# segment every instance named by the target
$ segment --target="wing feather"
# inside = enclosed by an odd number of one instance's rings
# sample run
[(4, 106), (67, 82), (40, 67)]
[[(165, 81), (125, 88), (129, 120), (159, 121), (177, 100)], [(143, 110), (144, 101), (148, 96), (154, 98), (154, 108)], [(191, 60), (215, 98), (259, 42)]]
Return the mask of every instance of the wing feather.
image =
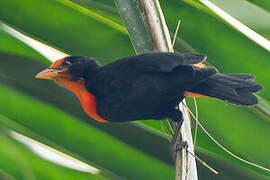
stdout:
[(179, 66), (184, 66), (188, 65), (197, 64), (204, 61), (207, 57), (201, 54), (195, 54), (181, 53), (183, 54), (177, 53), (166, 53), (162, 52), (164, 53), (149, 53), (136, 56), (132, 57), (137, 60), (136, 61), (135, 68), (136, 68), (141, 71), (150, 72), (169, 72), (173, 70), (175, 68)]

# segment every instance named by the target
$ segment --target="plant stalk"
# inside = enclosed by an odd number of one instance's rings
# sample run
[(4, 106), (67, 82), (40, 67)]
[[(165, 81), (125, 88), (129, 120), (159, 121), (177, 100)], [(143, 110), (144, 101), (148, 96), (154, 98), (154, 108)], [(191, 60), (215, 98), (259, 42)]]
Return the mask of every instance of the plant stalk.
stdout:
[[(171, 44), (171, 40), (169, 32), (158, 0), (128, 0), (130, 1), (122, 0), (115, 0), (115, 2), (127, 28), (130, 36), (131, 41), (137, 54), (156, 51), (167, 52), (173, 52), (173, 48)], [(181, 104), (186, 102), (184, 101), (178, 105), (183, 114), (183, 122), (180, 133), (178, 134), (176, 142), (180, 144), (187, 141), (187, 146), (183, 146), (181, 150), (177, 151), (176, 156), (175, 164), (176, 170), (176, 180), (198, 180), (197, 171), (195, 158), (187, 152), (194, 153), (194, 149), (191, 131), (190, 118), (187, 109)], [(174, 123), (174, 127), (176, 127), (176, 123)]]

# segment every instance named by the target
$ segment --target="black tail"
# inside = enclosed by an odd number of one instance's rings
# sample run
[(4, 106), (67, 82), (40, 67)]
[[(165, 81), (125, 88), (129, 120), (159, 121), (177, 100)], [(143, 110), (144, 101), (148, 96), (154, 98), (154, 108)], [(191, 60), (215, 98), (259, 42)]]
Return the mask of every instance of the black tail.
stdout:
[(222, 100), (227, 101), (233, 104), (240, 105), (253, 105), (258, 104), (258, 100), (257, 97), (252, 93), (256, 93), (264, 88), (259, 84), (252, 80), (256, 77), (255, 76), (247, 74), (222, 74), (218, 73), (216, 74), (205, 81), (196, 86), (192, 89), (189, 91), (193, 92), (212, 97)]

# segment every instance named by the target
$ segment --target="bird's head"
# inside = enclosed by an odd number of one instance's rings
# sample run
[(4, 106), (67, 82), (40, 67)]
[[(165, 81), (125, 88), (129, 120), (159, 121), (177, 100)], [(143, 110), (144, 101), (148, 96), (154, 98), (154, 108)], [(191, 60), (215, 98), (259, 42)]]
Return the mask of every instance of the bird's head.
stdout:
[(59, 84), (68, 88), (73, 84), (82, 80), (84, 80), (87, 75), (89, 76), (89, 73), (93, 72), (99, 68), (100, 66), (96, 60), (88, 58), (81, 56), (70, 56), (63, 58), (56, 61), (48, 68), (42, 71), (35, 76), (36, 78), (43, 79), (49, 79), (53, 80)]

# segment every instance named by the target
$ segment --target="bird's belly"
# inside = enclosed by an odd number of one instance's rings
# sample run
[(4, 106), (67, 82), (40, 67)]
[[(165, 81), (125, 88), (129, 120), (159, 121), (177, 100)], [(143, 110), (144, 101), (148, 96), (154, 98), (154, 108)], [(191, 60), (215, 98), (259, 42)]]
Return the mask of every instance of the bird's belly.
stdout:
[(140, 120), (154, 119), (159, 120), (163, 119), (168, 117), (168, 112), (178, 104), (183, 98), (182, 96), (177, 97), (173, 98), (167, 98), (167, 96), (163, 97), (164, 96), (154, 97), (145, 96), (137, 97), (127, 96), (123, 96), (120, 98), (116, 98), (114, 97), (105, 99), (101, 99), (97, 100), (97, 106), (96, 104), (97, 114), (101, 117), (109, 121), (120, 122)]

